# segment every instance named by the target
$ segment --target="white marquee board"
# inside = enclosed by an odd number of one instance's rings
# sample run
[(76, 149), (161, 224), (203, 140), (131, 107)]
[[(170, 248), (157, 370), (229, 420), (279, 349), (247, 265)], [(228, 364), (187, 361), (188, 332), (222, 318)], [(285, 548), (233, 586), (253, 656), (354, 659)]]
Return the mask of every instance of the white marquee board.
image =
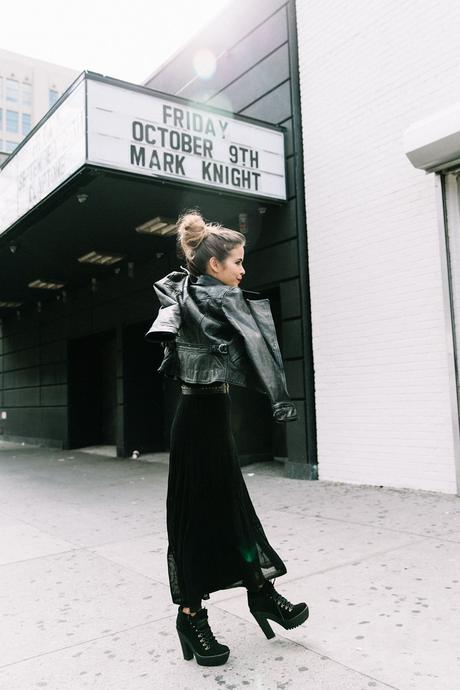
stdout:
[(195, 105), (187, 105), (152, 94), (144, 93), (97, 81), (88, 80), (88, 162), (144, 175), (201, 185), (276, 200), (286, 200), (285, 175), (284, 137), (281, 131), (214, 112)]

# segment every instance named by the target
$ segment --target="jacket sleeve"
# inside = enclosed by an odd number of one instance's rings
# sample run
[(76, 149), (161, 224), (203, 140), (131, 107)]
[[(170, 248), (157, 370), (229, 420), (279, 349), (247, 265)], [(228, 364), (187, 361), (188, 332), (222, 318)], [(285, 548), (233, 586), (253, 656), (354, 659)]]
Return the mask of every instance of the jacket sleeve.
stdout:
[(155, 343), (173, 341), (177, 335), (181, 325), (181, 316), (180, 307), (178, 302), (176, 289), (178, 285), (178, 278), (183, 279), (183, 274), (178, 272), (173, 272), (162, 279), (154, 283), (154, 289), (160, 305), (159, 311), (149, 330), (144, 336), (147, 341)]
[[(294, 421), (298, 415), (294, 404), (291, 400), (287, 391), (285, 375), (281, 359), (276, 353), (280, 351), (276, 341), (276, 349), (273, 345), (276, 338), (276, 332), (268, 321), (265, 327), (256, 321), (239, 287), (228, 289), (222, 300), (222, 307), (224, 314), (229, 322), (244, 340), (246, 352), (271, 402), (273, 414), (276, 421), (281, 422)], [(272, 341), (271, 347), (266, 343)]]
[(169, 341), (175, 339), (181, 324), (181, 317), (179, 304), (174, 303), (165, 307), (161, 307), (156, 318), (148, 331), (145, 335), (145, 339), (150, 342), (156, 343)]

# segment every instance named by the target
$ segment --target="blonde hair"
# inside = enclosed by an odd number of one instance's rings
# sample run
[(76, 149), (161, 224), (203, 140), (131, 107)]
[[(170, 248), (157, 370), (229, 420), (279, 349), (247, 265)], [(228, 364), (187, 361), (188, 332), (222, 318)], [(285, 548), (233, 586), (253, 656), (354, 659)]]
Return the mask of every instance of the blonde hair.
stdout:
[(214, 256), (220, 261), (224, 261), (232, 249), (240, 245), (245, 245), (246, 238), (243, 234), (237, 231), (225, 228), (221, 225), (216, 223), (206, 223), (198, 210), (189, 210), (180, 216), (177, 223), (177, 242), (179, 253), (185, 257), (189, 271), (196, 276), (206, 273), (207, 265), (210, 258)]

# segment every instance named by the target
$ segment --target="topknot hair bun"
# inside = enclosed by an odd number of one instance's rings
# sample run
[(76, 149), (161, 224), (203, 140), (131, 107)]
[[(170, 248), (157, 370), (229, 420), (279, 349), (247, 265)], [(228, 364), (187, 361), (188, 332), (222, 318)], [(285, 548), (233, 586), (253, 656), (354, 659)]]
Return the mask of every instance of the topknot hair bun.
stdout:
[(183, 252), (186, 258), (191, 258), (207, 234), (207, 226), (201, 214), (195, 211), (191, 211), (181, 216), (178, 221), (177, 230), (178, 239)]

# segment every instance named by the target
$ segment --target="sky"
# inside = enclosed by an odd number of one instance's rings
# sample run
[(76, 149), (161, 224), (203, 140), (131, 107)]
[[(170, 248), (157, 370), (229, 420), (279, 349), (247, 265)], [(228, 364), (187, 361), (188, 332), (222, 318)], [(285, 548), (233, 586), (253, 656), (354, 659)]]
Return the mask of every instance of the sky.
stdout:
[(3, 3), (1, 14), (3, 28), (0, 39), (0, 48), (44, 60), (80, 71), (86, 69), (135, 83), (142, 83), (151, 73), (180, 48), (202, 27), (223, 10), (233, 0), (110, 0), (38, 0), (29, 0), (25, 2), (11, 2)]

